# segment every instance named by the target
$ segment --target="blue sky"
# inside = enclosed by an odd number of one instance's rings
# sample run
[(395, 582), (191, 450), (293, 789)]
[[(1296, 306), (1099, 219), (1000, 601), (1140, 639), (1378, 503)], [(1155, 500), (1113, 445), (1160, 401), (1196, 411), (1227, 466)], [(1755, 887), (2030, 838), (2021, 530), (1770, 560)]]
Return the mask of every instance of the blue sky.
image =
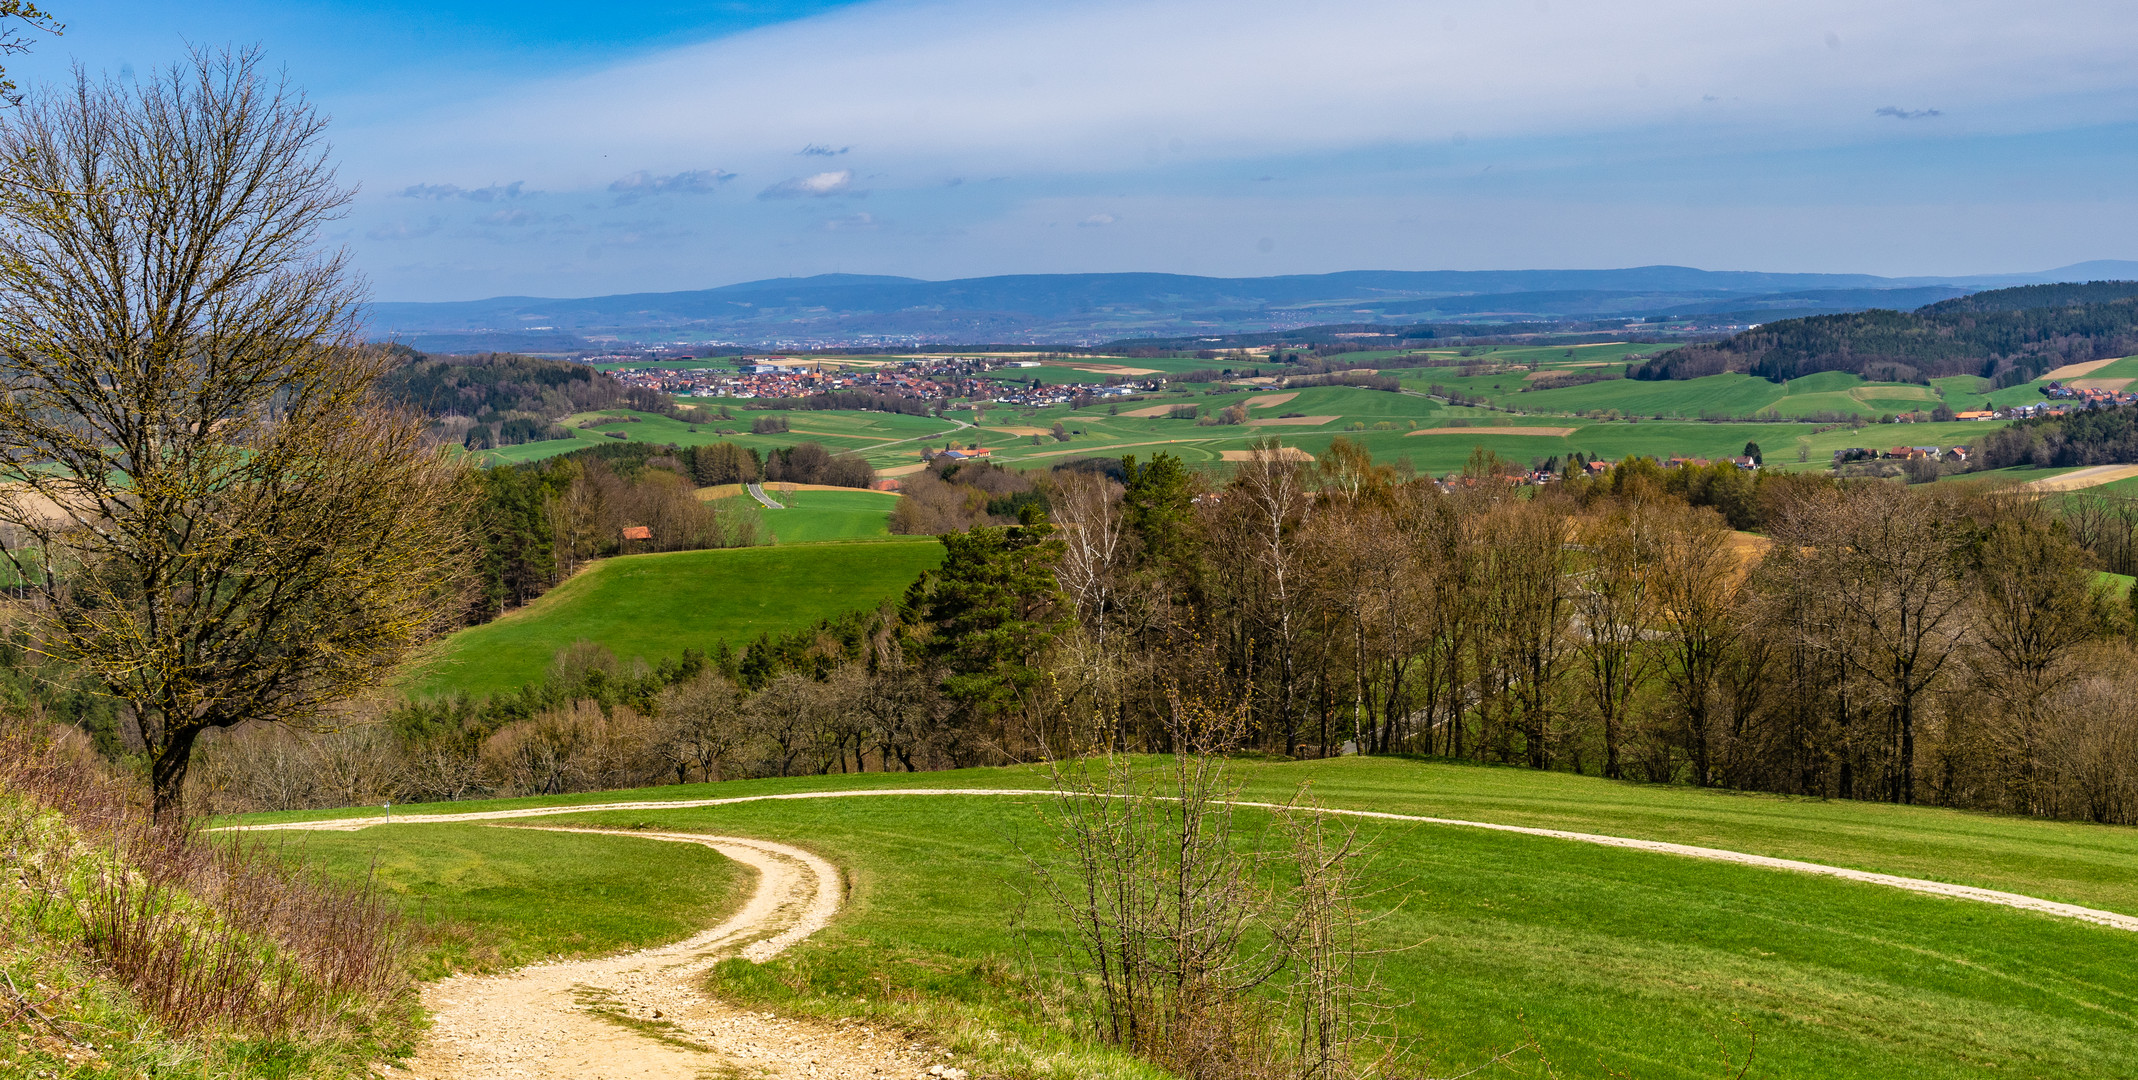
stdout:
[(350, 249), (382, 300), (663, 291), (832, 271), (940, 278), (1000, 273), (1141, 270), (1242, 276), (1341, 270), (1622, 266), (1669, 262), (1709, 268), (1938, 274), (2044, 269), (2087, 259), (2138, 258), (2138, 6), (2089, 0), (1803, 0), (1717, 4), (1709, 0), (1163, 0), (706, 2), (659, 0), (596, 9), (559, 3), (290, 1), (57, 3), (69, 32), (10, 65), (29, 79), (165, 65), (194, 44), (259, 44), (331, 114), (342, 177), (362, 192), (333, 239)]

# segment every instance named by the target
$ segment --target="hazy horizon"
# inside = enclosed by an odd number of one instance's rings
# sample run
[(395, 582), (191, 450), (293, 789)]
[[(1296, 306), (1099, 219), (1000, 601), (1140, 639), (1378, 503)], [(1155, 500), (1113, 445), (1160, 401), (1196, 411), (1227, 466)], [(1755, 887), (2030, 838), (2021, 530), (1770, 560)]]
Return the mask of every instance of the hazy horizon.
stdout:
[(10, 65), (26, 85), (66, 76), (71, 64), (123, 77), (179, 58), (188, 44), (257, 44), (330, 114), (343, 177), (362, 191), (338, 234), (385, 302), (663, 292), (837, 272), (941, 280), (1018, 273), (1159, 272), (1242, 278), (1355, 270), (1470, 270), (1678, 265), (1705, 269), (1946, 277), (2028, 272), (2138, 254), (2138, 198), (2125, 183), (2138, 134), (2138, 10), (2105, 3), (1791, 3), (1714, 8), (1690, 2), (1344, 0), (1310, 7), (1262, 2), (1076, 0), (1042, 7), (963, 0), (658, 1), (596, 19), (562, 2), (238, 0), (189, 8), (115, 0), (58, 14), (70, 27)]

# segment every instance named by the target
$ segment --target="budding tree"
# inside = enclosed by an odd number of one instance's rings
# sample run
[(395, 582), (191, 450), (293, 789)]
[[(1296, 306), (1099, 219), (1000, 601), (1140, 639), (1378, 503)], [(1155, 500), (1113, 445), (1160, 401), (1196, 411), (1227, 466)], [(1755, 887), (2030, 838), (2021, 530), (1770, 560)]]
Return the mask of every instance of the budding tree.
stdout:
[(389, 357), (359, 345), (360, 285), (339, 253), (319, 250), (319, 232), (349, 201), (329, 165), (323, 120), (297, 91), (262, 73), (256, 53), (208, 53), (137, 82), (77, 80), (0, 118), (0, 395), (0, 541), (30, 601), (32, 647), (72, 665), (123, 704), (149, 755), (158, 816), (179, 809), (190, 752), (200, 731), (252, 722), (320, 724), (336, 700), (370, 683), (439, 625), (462, 573), (465, 473), (423, 442), (420, 418), (382, 406), (372, 391)]

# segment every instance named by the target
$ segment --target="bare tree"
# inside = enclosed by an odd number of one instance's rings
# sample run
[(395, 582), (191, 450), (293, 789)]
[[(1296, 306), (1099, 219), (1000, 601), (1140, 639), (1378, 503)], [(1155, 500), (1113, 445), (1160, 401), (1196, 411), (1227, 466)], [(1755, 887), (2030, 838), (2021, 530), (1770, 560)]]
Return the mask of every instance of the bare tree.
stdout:
[(1254, 444), (1234, 483), (1244, 504), (1249, 548), (1245, 554), (1259, 574), (1259, 607), (1277, 683), (1275, 699), (1271, 704), (1287, 743), (1285, 752), (1292, 753), (1298, 725), (1299, 647), (1302, 630), (1299, 608), (1306, 588), (1296, 532), (1300, 517), (1307, 510), (1308, 498), (1297, 454), (1272, 438)]
[(2108, 620), (2106, 587), (2095, 583), (2082, 550), (2061, 530), (2041, 518), (2035, 506), (2027, 505), (2026, 511), (1992, 523), (1974, 558), (1975, 630), (1981, 647), (1968, 654), (1976, 688), (1999, 702), (2002, 717), (1990, 725), (1990, 735), (2011, 762), (2012, 807), (2023, 812), (2038, 812), (2045, 700), (2069, 675), (2080, 646), (2101, 632)]
[(717, 671), (707, 669), (692, 680), (671, 685), (662, 691), (659, 710), (663, 728), (663, 754), (677, 770), (680, 783), (693, 768), (703, 782), (722, 780), (733, 757), (744, 747), (751, 735), (746, 704), (735, 686)]
[(1951, 509), (1936, 494), (1915, 494), (1897, 485), (1872, 482), (1797, 503), (1776, 525), (1777, 538), (1806, 552), (1799, 564), (1812, 580), (1800, 584), (1818, 595), (1827, 613), (1819, 640), (1846, 673), (1859, 677), (1885, 722), (1882, 770), (1885, 799), (1908, 803), (1915, 798), (1915, 743), (1919, 710), (1926, 693), (1938, 682), (1965, 629), (1969, 596), (1954, 570), (1962, 538)]
[(1605, 755), (1602, 774), (1615, 780), (1622, 776), (1621, 748), (1632, 697), (1649, 676), (1653, 653), (1642, 642), (1652, 622), (1655, 607), (1651, 581), (1657, 557), (1657, 511), (1639, 500), (1629, 506), (1583, 522), (1578, 531), (1577, 587), (1578, 637), (1585, 687), (1602, 725)]
[(1076, 608), (1079, 621), (1103, 649), (1115, 613), (1118, 578), (1128, 555), (1121, 485), (1102, 475), (1074, 471), (1060, 478), (1050, 504), (1064, 546), (1055, 577)]
[(315, 251), (319, 231), (348, 201), (327, 162), (322, 120), (297, 91), (263, 76), (257, 54), (208, 54), (135, 83), (78, 81), (7, 116), (0, 128), (0, 171), (17, 181), (0, 196), (0, 420), (0, 520), (15, 535), (4, 554), (40, 599), (39, 649), (78, 667), (129, 708), (148, 750), (158, 815), (178, 810), (191, 750), (200, 731), (251, 722), (309, 723), (337, 698), (372, 682), (461, 606), (440, 601), (440, 588), (463, 573), (464, 471), (424, 443), (421, 419), (376, 405), (371, 387), (391, 357), (358, 346), (358, 286), (340, 254)]
[(1724, 672), (1741, 630), (1736, 595), (1744, 576), (1727, 523), (1713, 510), (1686, 508), (1673, 512), (1660, 532), (1653, 578), (1663, 642), (1662, 672), (1672, 700), (1679, 737), (1691, 761), (1695, 784), (1714, 784), (1715, 713), (1722, 693)]

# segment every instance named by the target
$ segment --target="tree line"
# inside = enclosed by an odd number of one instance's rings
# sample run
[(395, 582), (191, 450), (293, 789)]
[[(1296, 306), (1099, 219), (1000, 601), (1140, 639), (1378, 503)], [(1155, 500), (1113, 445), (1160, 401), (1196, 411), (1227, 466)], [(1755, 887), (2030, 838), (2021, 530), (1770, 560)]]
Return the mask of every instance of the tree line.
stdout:
[(1647, 380), (1687, 379), (1728, 372), (1742, 372), (1778, 382), (1824, 371), (1842, 371), (1881, 381), (1923, 382), (1930, 378), (1966, 374), (1990, 379), (1997, 388), (2022, 384), (2064, 364), (2128, 355), (2138, 350), (2138, 282), (2097, 282), (1988, 291), (1906, 312), (1879, 310), (1774, 321), (1716, 343), (1689, 345), (1628, 368), (1628, 377)]
[(489, 701), (409, 705), (398, 755), (450, 744), (474, 791), (998, 763), (1093, 748), (1167, 752), (1181, 701), (1240, 713), (1250, 748), (1290, 756), (1416, 754), (1636, 780), (1983, 809), (2114, 822), (2138, 822), (2138, 670), (2132, 611), (2054, 502), (1990, 488), (1839, 481), (1815, 476), (1663, 468), (1644, 460), (1537, 490), (1507, 484), (1484, 454), (1451, 486), (1403, 474), (1342, 440), (1312, 464), (1267, 444), (1220, 484), (1168, 457), (1070, 464), (1036, 476), (1018, 522), (942, 533), (949, 556), (892, 607), (676, 666), (628, 669), (581, 654), (541, 687)]
[(1979, 469), (1996, 469), (2014, 466), (2063, 467), (2138, 461), (2138, 406), (2121, 405), (2108, 408), (2085, 409), (2062, 415), (2029, 418), (2016, 421), (1981, 438), (1979, 448)]

